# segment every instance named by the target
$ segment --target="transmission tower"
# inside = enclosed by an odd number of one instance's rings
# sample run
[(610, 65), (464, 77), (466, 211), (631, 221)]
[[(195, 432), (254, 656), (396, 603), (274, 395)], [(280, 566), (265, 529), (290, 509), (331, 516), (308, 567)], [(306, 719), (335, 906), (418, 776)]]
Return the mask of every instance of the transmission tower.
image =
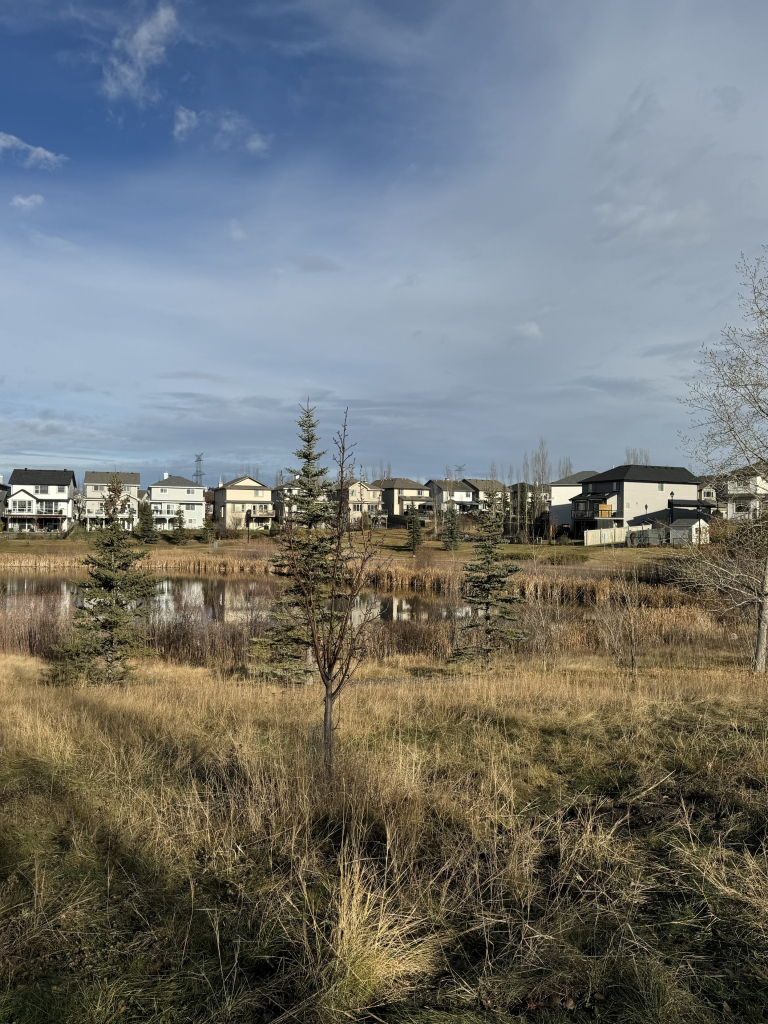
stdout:
[(197, 486), (203, 486), (203, 479), (205, 475), (202, 468), (203, 453), (195, 454), (195, 466), (194, 481)]

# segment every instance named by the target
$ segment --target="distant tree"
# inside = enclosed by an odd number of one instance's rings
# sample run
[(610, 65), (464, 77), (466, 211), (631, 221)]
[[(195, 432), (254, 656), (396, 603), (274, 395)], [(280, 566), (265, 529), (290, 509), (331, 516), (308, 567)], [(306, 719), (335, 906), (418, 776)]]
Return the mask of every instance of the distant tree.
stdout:
[(458, 511), (452, 501), (449, 506), (444, 515), (444, 520), (441, 539), (445, 550), (453, 551), (458, 549), (461, 543), (462, 533)]
[(558, 479), (563, 479), (573, 474), (572, 462), (570, 457), (560, 457), (558, 464)]
[(422, 530), (420, 518), (415, 503), (411, 503), (409, 507), (407, 523), (407, 545), (408, 549), (415, 553), (416, 548), (422, 544)]
[(628, 465), (650, 465), (650, 457), (649, 450), (645, 448), (633, 447), (625, 447), (625, 463)]
[(298, 420), (300, 445), (295, 453), (301, 467), (289, 471), (295, 485), (281, 535), (281, 552), (274, 562), (278, 574), (287, 578), (288, 584), (276, 607), (278, 623), (263, 637), (253, 641), (255, 651), (273, 663), (282, 673), (300, 675), (316, 667), (324, 692), (323, 739), (325, 769), (332, 771), (335, 727), (333, 719), (336, 702), (353, 677), (365, 653), (366, 633), (376, 614), (373, 602), (363, 607), (361, 616), (351, 614), (359, 609), (361, 593), (367, 582), (369, 564), (375, 553), (371, 531), (364, 530), (353, 538), (348, 531), (348, 491), (354, 468), (348, 440), (346, 418), (334, 441), (338, 476), (334, 492), (336, 496), (332, 501), (326, 468), (320, 465), (325, 452), (319, 451), (318, 423), (308, 403)]
[(123, 528), (121, 519), (130, 498), (122, 493), (120, 477), (115, 474), (110, 480), (104, 504), (104, 526), (96, 531), (93, 538), (94, 552), (83, 561), (89, 576), (77, 586), (84, 599), (84, 607), (76, 611), (73, 632), (57, 653), (59, 661), (76, 670), (87, 670), (89, 679), (111, 683), (122, 680), (127, 673), (127, 659), (146, 650), (146, 640), (142, 619), (148, 614), (150, 598), (155, 594), (156, 583), (154, 577), (140, 568), (139, 563), (149, 555), (135, 546), (130, 535)]
[(508, 588), (510, 578), (521, 569), (503, 556), (500, 550), (503, 525), (500, 496), (496, 491), (487, 495), (487, 508), (480, 512), (475, 544), (475, 559), (464, 566), (463, 596), (473, 608), (472, 616), (461, 632), (470, 642), (458, 648), (454, 656), (458, 658), (482, 658), (486, 665), (495, 653), (511, 647), (524, 638), (524, 634), (514, 627), (514, 620), (509, 611), (511, 605), (520, 603), (520, 598), (509, 593)]
[(134, 533), (143, 543), (154, 543), (157, 539), (157, 532), (155, 528), (153, 515), (150, 503), (146, 501), (141, 501), (138, 507), (138, 518)]

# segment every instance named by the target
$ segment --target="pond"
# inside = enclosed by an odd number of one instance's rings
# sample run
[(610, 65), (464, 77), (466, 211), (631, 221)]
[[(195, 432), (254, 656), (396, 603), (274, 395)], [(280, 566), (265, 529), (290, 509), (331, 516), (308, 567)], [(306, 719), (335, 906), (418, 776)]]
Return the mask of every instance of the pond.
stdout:
[[(267, 616), (280, 590), (281, 583), (273, 578), (241, 579), (243, 578), (169, 578), (160, 580), (153, 601), (154, 616), (161, 619), (171, 619), (183, 612), (196, 611), (213, 620), (231, 622)], [(374, 604), (381, 621), (430, 621), (468, 617), (471, 609), (459, 599), (452, 599), (446, 595), (429, 595), (406, 592), (398, 595), (371, 592), (360, 595), (352, 619), (358, 619)], [(7, 607), (38, 599), (59, 604), (63, 611), (82, 603), (76, 583), (67, 577), (39, 574), (5, 576), (0, 581), (0, 602)]]

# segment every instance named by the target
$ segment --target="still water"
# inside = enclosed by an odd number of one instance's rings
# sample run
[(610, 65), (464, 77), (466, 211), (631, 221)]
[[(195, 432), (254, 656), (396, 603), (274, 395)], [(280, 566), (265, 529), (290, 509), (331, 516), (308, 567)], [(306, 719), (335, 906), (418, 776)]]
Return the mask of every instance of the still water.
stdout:
[[(233, 621), (266, 617), (282, 585), (274, 579), (247, 580), (239, 578), (167, 578), (159, 581), (153, 601), (153, 610), (156, 616), (170, 619), (186, 612), (202, 613), (209, 618), (224, 621)], [(352, 618), (360, 618), (372, 604), (383, 621), (432, 621), (449, 618), (463, 618), (470, 614), (469, 607), (444, 595), (434, 596), (411, 593), (393, 595), (372, 593), (361, 594)], [(61, 602), (62, 611), (74, 607), (81, 602), (76, 583), (67, 578), (47, 575), (7, 576), (0, 581), (0, 603), (6, 605), (38, 599)]]

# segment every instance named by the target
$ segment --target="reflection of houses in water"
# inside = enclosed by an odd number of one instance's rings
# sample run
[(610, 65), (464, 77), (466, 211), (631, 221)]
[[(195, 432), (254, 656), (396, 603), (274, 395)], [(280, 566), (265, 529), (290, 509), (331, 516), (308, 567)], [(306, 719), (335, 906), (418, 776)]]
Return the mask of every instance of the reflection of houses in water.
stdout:
[(75, 602), (76, 586), (71, 581), (55, 577), (45, 576), (34, 576), (30, 577), (7, 577), (0, 586), (0, 592), (4, 595), (6, 604), (37, 598), (44, 599), (54, 599), (59, 608), (59, 613), (66, 613)]
[[(255, 619), (270, 619), (273, 603), (281, 588), (275, 581), (214, 578), (177, 578), (159, 580), (152, 602), (152, 614), (160, 620), (167, 622), (179, 616), (198, 616), (222, 621), (245, 622)], [(422, 622), (469, 617), (473, 611), (470, 606), (455, 604), (449, 599), (435, 595), (414, 594), (404, 595), (381, 595), (371, 591), (357, 596), (351, 614), (353, 624), (359, 625), (366, 615), (386, 621), (415, 621)], [(72, 581), (58, 576), (7, 577), (0, 586), (6, 605), (38, 599), (54, 600), (65, 613), (74, 606), (83, 607), (83, 599)]]
[(419, 621), (423, 622), (454, 618), (465, 618), (471, 615), (472, 610), (470, 606), (452, 604), (418, 595), (411, 595), (407, 597), (393, 595), (380, 598), (380, 618), (384, 621)]

